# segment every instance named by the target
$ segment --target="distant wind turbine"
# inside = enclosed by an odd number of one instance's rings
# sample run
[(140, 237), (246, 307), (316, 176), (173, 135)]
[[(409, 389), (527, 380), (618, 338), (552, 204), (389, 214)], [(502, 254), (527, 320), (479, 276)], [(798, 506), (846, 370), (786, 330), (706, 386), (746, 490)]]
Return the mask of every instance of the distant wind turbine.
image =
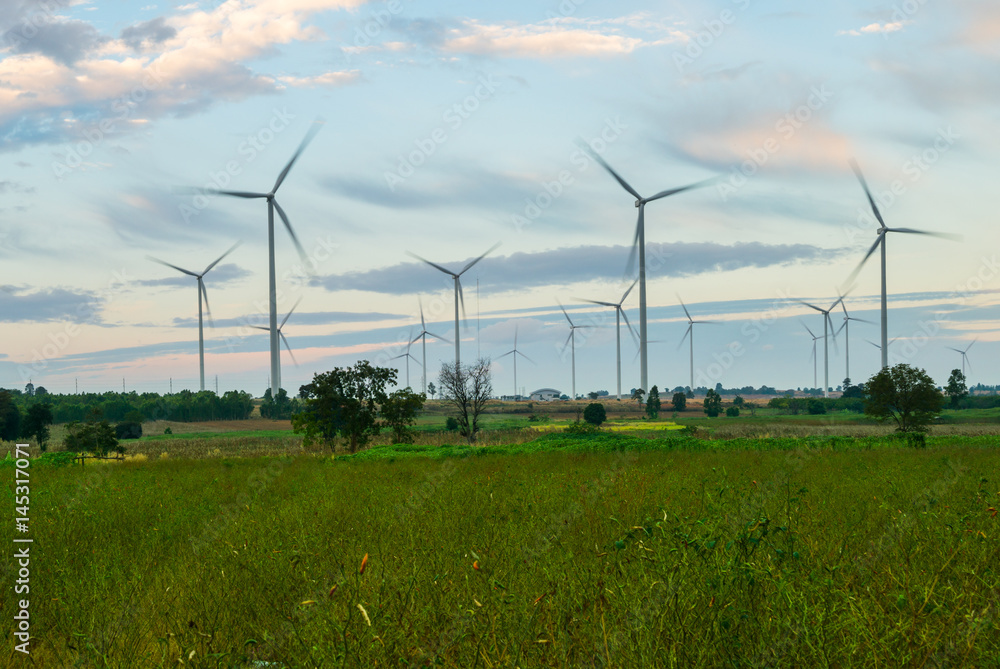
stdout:
[(518, 392), (516, 364), (519, 355), (533, 364), (535, 364), (533, 360), (524, 354), (517, 348), (518, 327), (515, 323), (514, 345), (513, 349), (503, 354), (496, 359), (499, 360), (509, 355), (512, 355), (515, 391), (514, 395), (515, 401), (519, 394)]
[(435, 263), (429, 261), (413, 253), (408, 253), (413, 257), (429, 265), (454, 278), (455, 302), (455, 350), (456, 366), (460, 364), (460, 325), (459, 308), (461, 304), (462, 315), (465, 313), (464, 302), (464, 295), (461, 284), (460, 277), (490, 253), (501, 245), (497, 243), (483, 254), (466, 264), (464, 268), (457, 273), (447, 269)]
[(678, 294), (678, 300), (679, 300), (688, 320), (688, 327), (678, 346), (678, 350), (682, 346), (685, 339), (689, 337), (690, 359), (690, 387), (692, 392), (694, 392), (694, 366), (693, 343), (693, 326), (696, 324), (718, 324), (714, 321), (694, 321), (686, 307)]
[(201, 392), (205, 390), (204, 346), (203, 325), (203, 303), (211, 325), (212, 321), (206, 290), (203, 279), (206, 274), (243, 242), (238, 242), (204, 269), (200, 274), (190, 271), (151, 256), (147, 256), (148, 259), (176, 270), (182, 273), (196, 278), (198, 291), (198, 311), (199, 345), (200, 387)]
[(828, 335), (819, 336), (815, 335), (809, 327), (803, 322), (802, 324), (812, 338), (813, 344), (812, 353), (811, 357), (814, 363), (814, 384), (813, 388), (816, 388), (818, 384), (818, 375), (817, 366), (818, 362), (817, 349), (817, 339), (826, 339)]
[(885, 223), (873, 197), (866, 181), (856, 161), (851, 160), (850, 164), (856, 176), (863, 187), (872, 210), (880, 226), (877, 231), (877, 239), (850, 276), (847, 283), (852, 283), (864, 264), (880, 245), (881, 247), (881, 338), (882, 368), (888, 367), (887, 303), (886, 266), (886, 234), (890, 232), (927, 235), (954, 240), (961, 239), (955, 235), (905, 228), (888, 228)]
[[(978, 339), (974, 339), (964, 350), (951, 347), (947, 347), (951, 350), (960, 353), (961, 357), (962, 367), (962, 371), (963, 377), (965, 374), (965, 369), (968, 358), (967, 354), (968, 352), (977, 340)], [(971, 370), (971, 363), (969, 363), (970, 372)]]
[(570, 326), (570, 333), (562, 349), (565, 350), (566, 345), (571, 345), (572, 393), (571, 399), (576, 400), (575, 383), (575, 331), (578, 329), (594, 327), (589, 325), (575, 325), (561, 303), (558, 304)]
[[(294, 364), (298, 367), (298, 364), (283, 332), (283, 328), (286, 323), (301, 301), (301, 297), (293, 306), (282, 321), (280, 325), (277, 325), (276, 330), (278, 335), (288, 351)], [(281, 389), (281, 380), (280, 359), (279, 364), (276, 370), (277, 380), (275, 383), (275, 377), (272, 375), (272, 398), (277, 397), (276, 391), (273, 388)], [(251, 327), (265, 331), (270, 331), (268, 327), (252, 325)]]
[(840, 331), (844, 329), (845, 335), (846, 379), (851, 379), (850, 372), (849, 335), (849, 323), (853, 321), (870, 324), (873, 324), (873, 322), (863, 319), (853, 317), (849, 315), (846, 309), (845, 304), (842, 299), (840, 304), (844, 313), (844, 318), (840, 329), (834, 334), (834, 338)]
[(415, 357), (411, 355), (410, 350), (411, 346), (419, 337), (412, 340), (408, 339), (406, 347), (406, 351), (402, 354), (389, 358), (393, 360), (401, 358), (406, 358), (406, 387), (411, 389), (410, 383), (409, 364), (410, 358), (417, 362)]
[(422, 302), (420, 302), (421, 331), (417, 336), (412, 339), (410, 343), (415, 343), (419, 338), (422, 342), (423, 359), (422, 364), (422, 383), (423, 387), (422, 392), (426, 395), (427, 391), (426, 360), (426, 337), (430, 336), (447, 343), (452, 343), (445, 338), (431, 332), (427, 330), (422, 307)]
[(632, 274), (636, 255), (638, 255), (639, 307), (639, 323), (641, 386), (643, 390), (648, 392), (647, 315), (645, 248), (644, 209), (646, 204), (653, 201), (689, 190), (710, 185), (718, 177), (675, 188), (661, 191), (645, 199), (587, 144), (581, 139), (576, 143), (609, 173), (625, 190), (635, 198), (635, 206), (638, 210), (637, 222), (626, 274)]
[(813, 309), (823, 314), (824, 333), (824, 363), (825, 371), (824, 378), (825, 382), (823, 390), (824, 397), (829, 397), (829, 345), (828, 347), (829, 339), (826, 335), (831, 334), (835, 339), (835, 335), (830, 316), (830, 312), (836, 308), (836, 306), (842, 302), (844, 296), (840, 296), (827, 310), (802, 300), (794, 300), (797, 302)]
[(279, 335), (277, 321), (277, 299), (274, 233), (274, 212), (277, 211), (300, 256), (305, 264), (307, 260), (307, 256), (296, 235), (285, 212), (274, 197), (296, 161), (321, 127), (322, 119), (317, 119), (290, 160), (279, 174), (271, 190), (265, 193), (255, 192), (220, 190), (218, 194), (249, 199), (266, 199), (268, 208), (269, 297), (270, 366), (271, 370), (270, 378), (272, 397), (276, 397), (280, 384), (280, 358)]
[(613, 308), (616, 314), (616, 340), (617, 362), (617, 399), (621, 401), (621, 346), (620, 323), (623, 318), (627, 325), (628, 331), (632, 334), (633, 339), (637, 339), (636, 335), (623, 309), (623, 304), (632, 290), (635, 286), (638, 280), (637, 278), (629, 287), (622, 296), (620, 300), (616, 303), (584, 299), (582, 301)]

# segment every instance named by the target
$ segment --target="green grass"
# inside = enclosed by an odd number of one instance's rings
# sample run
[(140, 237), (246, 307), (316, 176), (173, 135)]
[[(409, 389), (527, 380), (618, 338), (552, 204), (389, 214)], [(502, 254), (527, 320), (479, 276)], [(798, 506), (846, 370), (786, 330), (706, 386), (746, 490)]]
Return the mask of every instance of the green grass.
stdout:
[[(1000, 526), (997, 439), (990, 437), (934, 436), (926, 449), (908, 449), (884, 438), (741, 439), (726, 441), (602, 434), (580, 437), (553, 433), (527, 443), (484, 447), (381, 446), (355, 456), (151, 461), (32, 469), (32, 658), (37, 666), (164, 667), (233, 667), (260, 659), (298, 666), (576, 667), (935, 666), (997, 667), (1000, 654)], [(11, 510), (13, 487), (4, 485), (3, 499)], [(0, 539), (10, 545), (11, 523), (5, 523)], [(10, 612), (12, 594), (8, 588), (2, 607)]]

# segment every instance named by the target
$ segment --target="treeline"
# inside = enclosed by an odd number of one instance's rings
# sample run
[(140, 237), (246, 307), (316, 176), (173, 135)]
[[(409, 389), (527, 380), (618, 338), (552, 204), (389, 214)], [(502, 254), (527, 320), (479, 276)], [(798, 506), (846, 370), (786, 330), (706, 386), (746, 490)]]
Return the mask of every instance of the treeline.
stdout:
[(228, 391), (220, 397), (211, 391), (194, 392), (187, 390), (165, 395), (155, 393), (117, 392), (73, 394), (29, 394), (16, 390), (0, 390), (8, 394), (14, 405), (24, 415), (32, 405), (41, 404), (50, 405), (54, 423), (66, 423), (85, 420), (94, 409), (98, 409), (105, 420), (116, 422), (123, 421), (128, 413), (137, 412), (142, 415), (144, 421), (167, 420), (183, 422), (219, 420), (243, 420), (249, 418), (253, 410), (253, 397), (244, 391)]
[(770, 400), (767, 405), (768, 408), (778, 410), (783, 413), (795, 415), (801, 414), (820, 415), (835, 411), (847, 411), (857, 413), (863, 413), (865, 408), (865, 400), (861, 397), (817, 398), (776, 397)]

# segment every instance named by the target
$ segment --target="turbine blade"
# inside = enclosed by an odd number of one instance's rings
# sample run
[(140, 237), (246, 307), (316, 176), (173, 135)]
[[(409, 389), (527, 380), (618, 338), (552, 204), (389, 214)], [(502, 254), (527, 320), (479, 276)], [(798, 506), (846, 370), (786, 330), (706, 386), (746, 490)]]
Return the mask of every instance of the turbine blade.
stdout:
[(931, 231), (926, 231), (909, 228), (887, 228), (885, 232), (897, 232), (911, 234), (918, 234), (936, 237), (946, 239), (953, 241), (962, 241), (962, 236), (948, 233), (943, 233)]
[(719, 180), (722, 176), (717, 176), (677, 188), (669, 189), (662, 191), (646, 199), (645, 202), (650, 202), (689, 190), (705, 187), (710, 185)]
[(960, 349), (955, 348), (951, 347), (945, 347), (948, 348), (950, 350), (957, 352), (961, 353), (959, 354), (965, 354), (963, 353), (965, 352)]
[(265, 331), (269, 331), (269, 327), (260, 326), (254, 325), (250, 325), (250, 327), (261, 330)]
[(852, 159), (850, 161), (850, 165), (855, 174), (862, 186), (875, 216), (882, 228), (886, 227), (883, 219), (874, 200), (867, 183), (856, 160)]
[(799, 299), (792, 300), (808, 307), (825, 314), (824, 310), (815, 305), (811, 304)]
[(286, 177), (292, 167), (301, 154), (314, 137), (321, 127), (323, 123), (322, 118), (317, 118), (313, 123), (306, 135), (291, 159), (279, 175), (272, 189), (272, 193), (277, 191)]
[(301, 301), (303, 299), (300, 297), (286, 315), (279, 326), (278, 325), (278, 330), (281, 330)]
[(514, 354), (515, 352), (516, 351), (512, 350), (501, 355), (496, 358), (498, 360), (510, 355)]
[(626, 323), (628, 329), (633, 339), (634, 343), (638, 346), (640, 342), (639, 343), (639, 338), (633, 327), (631, 325), (624, 310), (619, 306), (618, 308), (621, 314), (623, 319)]
[(425, 334), (429, 335), (437, 339), (449, 344), (453, 343), (452, 341), (446, 338), (431, 332), (425, 332)]
[(455, 273), (437, 264), (423, 258), (419, 256), (414, 253), (407, 251), (407, 254), (437, 269), (440, 271), (453, 277), (457, 276)]
[(418, 297), (418, 301), (420, 312), (422, 330), (426, 333), (426, 327), (424, 315), (422, 305), (422, 298)]
[(636, 227), (626, 267), (625, 275), (630, 276), (635, 273), (635, 267), (638, 250), (639, 235), (640, 229), (644, 221), (644, 206), (640, 206), (638, 211)]
[(813, 338), (814, 339), (818, 338), (816, 336), (804, 321), (799, 321), (802, 325)]
[(502, 242), (498, 242), (483, 254), (467, 264), (458, 274), (459, 276), (463, 274), (493, 251), (500, 246)]
[(571, 327), (575, 327), (572, 321), (568, 315), (568, 314), (562, 304), (557, 300), (557, 302), (564, 315), (569, 323)]
[(876, 343), (866, 339), (865, 341), (870, 344), (879, 349), (881, 349), (881, 347), (878, 343), (877, 345)]
[(629, 184), (598, 154), (585, 142), (579, 137), (577, 141), (578, 146), (591, 156), (597, 162), (628, 192), (638, 200), (642, 199), (638, 192)]
[(467, 319), (466, 310), (464, 302), (464, 290), (461, 283), (460, 278), (456, 277), (456, 281), (461, 307), (462, 320), (464, 321)]
[(519, 355), (533, 364), (537, 364), (534, 360), (519, 351), (516, 351), (516, 355)]
[(293, 352), (289, 345), (284, 333), (279, 330), (278, 334), (281, 338), (281, 339), (289, 353), (295, 366), (299, 366)]
[(574, 330), (575, 329), (571, 328), (570, 332), (562, 348), (565, 352), (565, 348), (569, 345), (571, 339), (573, 338)]
[(212, 317), (207, 295), (207, 291), (204, 282), (199, 278), (198, 283), (204, 299), (205, 312), (209, 321), (210, 327), (214, 328), (214, 321)]
[(638, 278), (636, 278), (622, 296), (621, 300), (619, 301), (618, 306), (622, 305), (630, 293), (634, 288), (638, 282)]
[(971, 348), (978, 340), (978, 336), (970, 343), (963, 353), (967, 353)]
[(678, 351), (682, 347), (684, 342), (692, 332), (693, 324), (689, 323), (689, 325), (684, 335), (680, 341), (678, 345), (677, 349)]
[(301, 259), (305, 265), (308, 265), (308, 257), (304, 249), (300, 243), (294, 231), (286, 214), (279, 204), (276, 199), (272, 200), (274, 206), (285, 226), (287, 231), (291, 238)]
[(213, 262), (203, 271), (202, 276), (206, 274), (218, 264), (222, 260), (242, 244), (242, 240), (239, 241), (217, 259)]
[(199, 276), (197, 274), (191, 271), (187, 270), (154, 257), (146, 255), (147, 259), (157, 263), (171, 268), (183, 273), (197, 278)]
[[(235, 191), (221, 190), (216, 192), (221, 195), (225, 195), (249, 199), (258, 199), (267, 198), (267, 193), (261, 193), (241, 191)], [(194, 189), (204, 194), (207, 193), (204, 189)]]
[(686, 307), (679, 295), (680, 294), (676, 294), (681, 305), (690, 324), (691, 321), (692, 323), (692, 319), (689, 312)]
[(592, 304), (610, 307), (617, 307), (618, 305), (614, 303), (593, 300), (582, 298), (576, 297), (575, 300)]
[(868, 324), (875, 324), (874, 322), (866, 319), (864, 319), (853, 317), (847, 317), (846, 321), (847, 320), (860, 322)]
[(884, 243), (884, 234), (880, 234), (863, 258), (849, 276), (848, 283), (852, 283), (864, 265), (878, 247), (880, 243)]
[(516, 322), (515, 324), (514, 349), (515, 352), (517, 349), (517, 342), (519, 326), (519, 323)]

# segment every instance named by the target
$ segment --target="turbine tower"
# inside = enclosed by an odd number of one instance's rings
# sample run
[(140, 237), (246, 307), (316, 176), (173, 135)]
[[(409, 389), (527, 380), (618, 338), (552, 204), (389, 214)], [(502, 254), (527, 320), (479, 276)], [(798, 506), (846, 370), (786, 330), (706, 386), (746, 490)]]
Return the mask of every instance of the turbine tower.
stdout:
[(205, 391), (204, 343), (203, 328), (203, 300), (204, 302), (204, 309), (207, 313), (210, 322), (213, 326), (207, 295), (207, 291), (204, 284), (204, 276), (222, 260), (243, 243), (238, 242), (209, 265), (199, 274), (182, 268), (151, 256), (147, 256), (148, 259), (176, 270), (182, 273), (196, 278), (198, 291), (199, 362), (200, 370), (200, 390)]
[(616, 341), (617, 363), (617, 399), (621, 401), (621, 347), (620, 324), (621, 320), (624, 319), (633, 338), (637, 340), (636, 335), (624, 311), (622, 306), (624, 302), (637, 283), (638, 279), (636, 279), (625, 292), (617, 303), (583, 299), (582, 301), (613, 308), (616, 314)]
[(677, 188), (664, 190), (649, 197), (644, 198), (616, 172), (585, 142), (578, 140), (578, 145), (606, 170), (625, 190), (635, 198), (635, 206), (638, 210), (637, 222), (626, 274), (631, 276), (636, 255), (638, 256), (639, 308), (639, 322), (641, 386), (644, 391), (648, 391), (647, 319), (646, 308), (647, 299), (646, 292), (645, 241), (644, 216), (645, 205), (653, 201), (689, 190), (710, 185), (716, 178), (705, 180)]
[[(297, 362), (284, 334), (282, 330), (285, 324), (297, 307), (302, 298), (299, 298), (276, 329), (278, 335), (288, 351), (294, 364), (298, 366)], [(277, 393), (273, 388), (281, 388), (281, 381), (280, 358), (279, 364), (275, 372), (277, 376), (277, 382), (275, 382), (275, 375), (271, 376), (272, 386), (272, 398), (277, 398)], [(252, 325), (251, 327), (266, 331), (271, 331), (268, 327)]]
[(429, 265), (454, 278), (455, 304), (455, 358), (456, 366), (460, 365), (460, 323), (459, 308), (461, 304), (462, 315), (465, 313), (464, 302), (464, 295), (461, 284), (460, 277), (486, 256), (501, 245), (497, 243), (483, 254), (466, 264), (462, 270), (456, 273), (441, 266), (425, 259), (413, 253), (408, 253), (413, 257)]
[(410, 384), (409, 363), (410, 359), (413, 359), (416, 363), (416, 358), (410, 354), (411, 345), (417, 340), (415, 339), (411, 340), (407, 339), (406, 351), (402, 354), (389, 358), (393, 360), (401, 358), (406, 358), (406, 387), (411, 388)]
[(517, 374), (516, 367), (517, 357), (519, 355), (530, 362), (535, 363), (529, 357), (519, 351), (517, 347), (518, 326), (516, 323), (515, 328), (514, 345), (513, 349), (503, 354), (496, 359), (499, 360), (511, 354), (513, 361), (513, 367), (515, 390), (514, 396), (515, 398), (515, 402), (518, 395)]
[(572, 391), (571, 399), (576, 400), (575, 383), (575, 331), (578, 329), (593, 327), (589, 325), (575, 325), (561, 303), (558, 304), (570, 326), (570, 333), (563, 347), (564, 351), (567, 344), (571, 345)]
[[(962, 367), (962, 373), (965, 377), (965, 368), (968, 361), (967, 353), (974, 343), (976, 343), (977, 339), (974, 339), (964, 350), (951, 347), (947, 347), (951, 350), (960, 353), (961, 357)], [(971, 371), (971, 363), (969, 363), (969, 367)]]
[(255, 192), (220, 190), (218, 194), (249, 199), (266, 199), (268, 220), (269, 292), (270, 371), (270, 378), (272, 397), (276, 397), (280, 384), (280, 362), (279, 329), (277, 323), (277, 299), (274, 233), (274, 212), (277, 211), (300, 256), (306, 265), (307, 259), (306, 253), (299, 242), (286, 214), (275, 198), (276, 193), (294, 164), (320, 128), (323, 120), (317, 119), (290, 160), (279, 174), (271, 190), (265, 193)]
[(888, 228), (885, 223), (873, 197), (866, 181), (856, 161), (851, 160), (850, 164), (865, 192), (872, 210), (880, 226), (876, 233), (877, 239), (847, 280), (851, 284), (865, 263), (880, 245), (881, 247), (881, 342), (882, 368), (888, 367), (887, 305), (886, 266), (886, 234), (891, 232), (913, 234), (922, 234), (954, 240), (960, 239), (957, 236), (943, 233), (931, 232), (907, 228)]
[(813, 347), (811, 357), (814, 363), (814, 389), (818, 384), (818, 376), (817, 365), (818, 361), (817, 352), (817, 339), (826, 339), (827, 335), (825, 334), (821, 337), (814, 334), (808, 326), (803, 321), (802, 324), (812, 338), (813, 342)]
[(834, 335), (834, 338), (841, 330), (845, 330), (845, 339), (846, 379), (851, 379), (850, 373), (849, 336), (849, 322), (854, 321), (870, 324), (874, 324), (868, 320), (852, 317), (849, 315), (844, 302), (842, 300), (840, 304), (844, 313), (844, 317), (842, 325)]
[(418, 339), (422, 340), (423, 359), (422, 364), (422, 382), (423, 388), (422, 392), (426, 395), (427, 391), (426, 360), (426, 337), (430, 336), (447, 343), (452, 343), (445, 338), (431, 332), (427, 331), (421, 301), (420, 306), (420, 313), (422, 330), (410, 343), (415, 343)]
[(828, 333), (832, 333), (835, 338), (830, 313), (838, 304), (842, 303), (843, 296), (841, 296), (827, 309), (823, 309), (817, 306), (801, 300), (794, 300), (797, 302), (813, 309), (823, 314), (824, 332), (824, 365), (825, 371), (824, 378), (825, 384), (823, 390), (824, 398), (829, 396), (829, 346)]
[(683, 345), (684, 339), (690, 337), (689, 343), (690, 353), (690, 389), (693, 394), (695, 387), (694, 382), (694, 367), (693, 344), (693, 325), (698, 324), (718, 324), (714, 321), (698, 321), (692, 320), (691, 316), (678, 294), (678, 300), (679, 300), (688, 320), (688, 327), (684, 336), (678, 345), (678, 349)]

